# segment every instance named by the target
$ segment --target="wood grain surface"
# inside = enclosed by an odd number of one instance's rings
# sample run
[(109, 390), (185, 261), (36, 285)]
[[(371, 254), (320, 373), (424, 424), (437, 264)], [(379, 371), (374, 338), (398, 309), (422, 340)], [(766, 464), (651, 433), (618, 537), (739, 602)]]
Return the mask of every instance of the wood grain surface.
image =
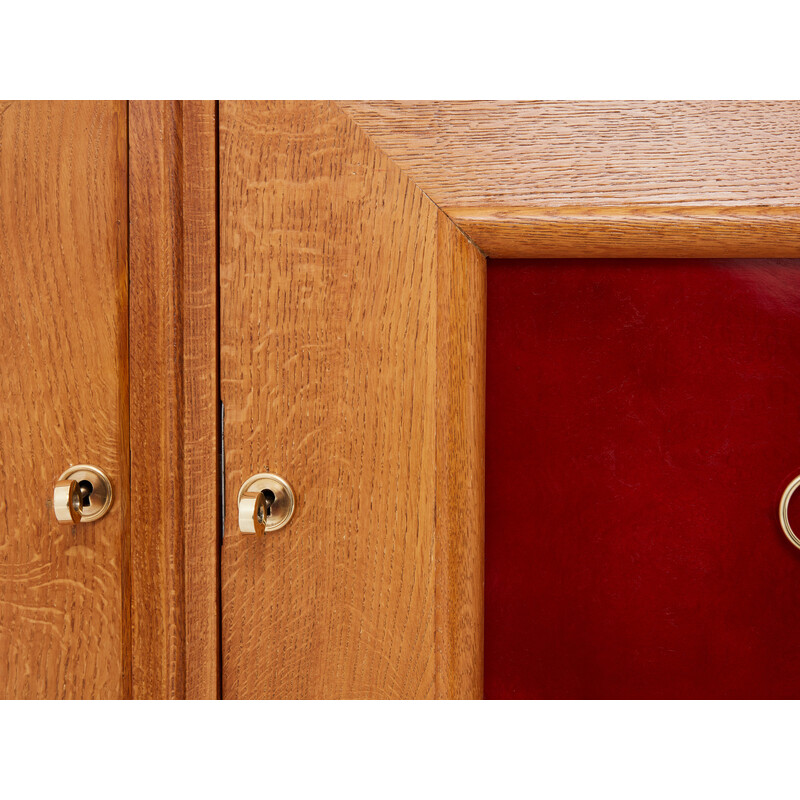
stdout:
[(219, 349), (218, 327), (217, 102), (186, 101), (182, 103), (184, 168), (183, 175), (183, 222), (184, 230), (182, 306), (183, 331), (183, 432), (185, 445), (183, 452), (183, 494), (185, 505), (186, 598), (186, 698), (191, 699), (212, 699), (221, 696), (221, 675), (219, 664), (220, 598), (219, 575), (220, 523), (220, 465), (218, 353)]
[(438, 220), (437, 353), (437, 431), (435, 452), (437, 479), (436, 510), (436, 697), (477, 699), (483, 696), (484, 525), (485, 382), (486, 310), (486, 263), (479, 251), (460, 233), (441, 211)]
[[(4, 698), (118, 698), (130, 695), (130, 643), (127, 636), (128, 571), (128, 444), (126, 107), (120, 102), (15, 102), (4, 105), (0, 114), (0, 270), (4, 283), (0, 299), (0, 331), (6, 350), (0, 365), (0, 467), (4, 482), (0, 502), (0, 695)], [(108, 472), (115, 496), (109, 513), (97, 522), (69, 526), (57, 524), (52, 509), (52, 486), (68, 465), (91, 463)]]
[(218, 651), (218, 435), (215, 103), (211, 102), (131, 102), (130, 107), (130, 186), (131, 428), (132, 546), (132, 599), (133, 693), (136, 698), (214, 698), (219, 692)]
[(638, 206), (597, 208), (592, 207), (544, 209), (510, 208), (505, 210), (461, 208), (449, 209), (461, 227), (492, 256), (498, 258), (534, 257), (541, 258), (602, 258), (606, 257), (627, 258), (668, 257), (672, 258), (793, 257), (800, 255), (800, 207), (768, 206), (711, 207), (701, 206)]
[[(463, 300), (483, 279), (484, 261), (430, 200), (331, 103), (226, 103), (220, 103), (221, 388), (225, 406), (226, 520), (222, 557), (223, 697), (377, 698), (430, 697), (448, 691), (479, 694), (482, 611), (475, 564), (482, 561), (482, 492), (473, 482), (481, 468), (471, 464), (462, 478), (450, 482), (437, 476), (439, 447), (482, 453), (475, 439), (482, 421), (456, 422), (457, 408), (480, 412), (472, 391), (461, 389), (451, 401), (452, 374), (439, 372), (447, 357), (437, 339), (443, 333), (451, 353), (473, 354), (464, 375), (482, 385), (483, 324), (479, 309), (472, 323), (455, 319), (465, 310)], [(239, 533), (235, 497), (244, 478), (267, 469), (281, 475), (293, 485), (297, 498), (295, 517), (287, 528), (264, 537)], [(436, 525), (440, 491), (452, 509), (438, 516), (442, 527), (458, 500), (459, 485), (470, 486), (464, 506), (477, 516), (467, 532), (468, 543), (449, 560), (445, 574), (436, 578), (443, 547), (459, 535)], [(475, 271), (445, 284), (445, 296), (439, 294), (440, 263)], [(439, 677), (436, 670), (461, 668), (471, 658), (464, 679)], [(456, 609), (451, 584), (461, 583), (471, 594)], [(461, 650), (449, 625), (470, 628)], [(440, 309), (450, 295), (460, 302), (440, 320)], [(463, 465), (454, 451), (448, 463)]]
[(800, 231), (800, 101), (758, 102), (343, 102), (341, 106), (372, 140), (407, 173), (484, 252), (493, 257), (581, 257), (639, 255), (674, 257), (797, 256)]

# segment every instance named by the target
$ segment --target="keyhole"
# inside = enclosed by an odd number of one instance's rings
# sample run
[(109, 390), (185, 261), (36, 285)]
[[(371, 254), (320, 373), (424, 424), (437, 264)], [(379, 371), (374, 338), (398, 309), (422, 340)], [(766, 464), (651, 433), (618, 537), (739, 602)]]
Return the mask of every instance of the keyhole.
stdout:
[(93, 491), (93, 484), (88, 480), (83, 479), (79, 482), (78, 486), (81, 492), (82, 504), (84, 508), (90, 506), (90, 497)]
[(261, 492), (265, 499), (267, 507), (266, 512), (266, 516), (271, 516), (271, 506), (275, 500), (275, 496), (274, 492), (269, 489), (263, 489)]

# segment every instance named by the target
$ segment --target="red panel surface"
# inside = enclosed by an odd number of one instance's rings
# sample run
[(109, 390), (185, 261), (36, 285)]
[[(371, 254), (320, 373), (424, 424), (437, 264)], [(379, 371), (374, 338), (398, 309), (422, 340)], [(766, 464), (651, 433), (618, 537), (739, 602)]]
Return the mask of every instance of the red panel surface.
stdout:
[[(800, 554), (778, 528), (777, 505), (785, 485), (800, 472), (800, 260), (670, 261), (490, 261), (488, 279), (485, 697), (491, 698), (800, 698)], [(800, 530), (800, 497), (792, 506), (795, 530)]]

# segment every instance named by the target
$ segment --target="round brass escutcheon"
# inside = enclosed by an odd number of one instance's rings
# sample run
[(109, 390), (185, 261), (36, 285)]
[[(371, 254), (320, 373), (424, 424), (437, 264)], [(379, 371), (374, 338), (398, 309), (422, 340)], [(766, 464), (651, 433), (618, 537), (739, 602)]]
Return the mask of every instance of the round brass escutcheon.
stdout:
[[(69, 468), (58, 478), (59, 484), (69, 481), (75, 483), (80, 490), (80, 504), (76, 501), (73, 493), (69, 501), (73, 503), (73, 519), (78, 516), (81, 523), (96, 521), (105, 515), (112, 504), (113, 496), (111, 483), (107, 475), (100, 469), (94, 466), (85, 464), (79, 464)], [(59, 499), (54, 493), (54, 504), (59, 521), (67, 521), (59, 515), (58, 505)]]
[(252, 476), (245, 481), (239, 491), (237, 500), (239, 512), (239, 528), (242, 533), (266, 533), (276, 531), (286, 526), (291, 519), (295, 508), (294, 494), (288, 482), (279, 476), (269, 473), (261, 473)]

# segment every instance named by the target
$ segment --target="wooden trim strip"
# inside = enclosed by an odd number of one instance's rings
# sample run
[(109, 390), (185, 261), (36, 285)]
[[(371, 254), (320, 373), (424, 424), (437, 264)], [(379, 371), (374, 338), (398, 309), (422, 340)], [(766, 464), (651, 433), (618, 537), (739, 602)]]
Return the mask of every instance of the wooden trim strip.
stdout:
[(658, 257), (667, 258), (800, 257), (800, 207), (772, 206), (648, 206), (622, 207), (495, 208), (447, 207), (442, 210), (488, 255), (494, 258), (529, 258)]
[(138, 698), (218, 697), (218, 470), (216, 200), (216, 119), (214, 103), (130, 102), (129, 111), (130, 324), (131, 486), (131, 535), (132, 587), (131, 609), (133, 697)]
[(215, 102), (183, 102), (183, 142), (184, 164), (183, 213), (184, 239), (183, 300), (184, 337), (183, 346), (184, 431), (183, 496), (185, 501), (186, 609), (186, 698), (191, 699), (211, 699), (221, 696), (221, 677), (219, 665), (219, 532), (220, 508), (219, 429), (218, 332), (217, 110)]
[(436, 698), (479, 699), (483, 697), (484, 545), (484, 508), (486, 289), (486, 261), (482, 254), (464, 237), (444, 214), (440, 212), (437, 235), (438, 249), (437, 320), (436, 553), (435, 637), (436, 647)]

